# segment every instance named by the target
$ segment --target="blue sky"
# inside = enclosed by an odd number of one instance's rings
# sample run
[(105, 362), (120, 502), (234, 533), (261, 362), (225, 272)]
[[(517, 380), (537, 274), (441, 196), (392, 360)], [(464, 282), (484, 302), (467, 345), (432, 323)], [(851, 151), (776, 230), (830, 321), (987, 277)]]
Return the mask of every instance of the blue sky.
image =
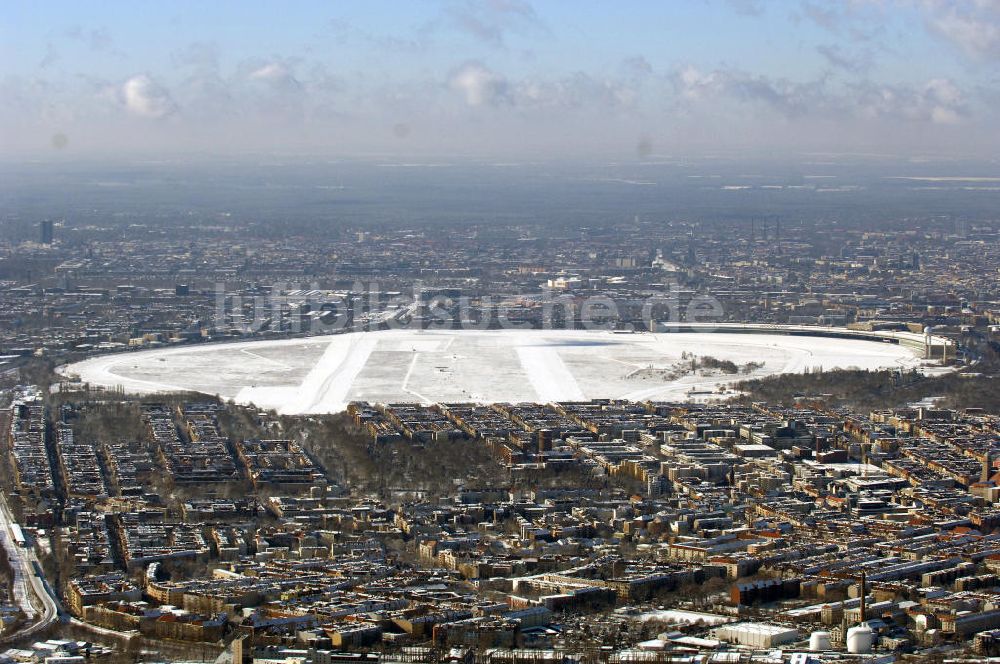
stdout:
[(989, 156), (998, 146), (997, 105), (1000, 94), (1000, 0), (785, 0), (690, 0), (631, 2), (494, 0), (301, 2), (9, 2), (0, 6), (1, 91), (0, 148), (11, 154), (51, 153), (96, 154), (175, 152), (231, 153), (308, 151), (326, 154), (437, 154), (554, 156), (631, 154), (642, 144), (644, 154), (694, 154), (733, 150), (766, 152), (867, 151), (880, 153)]

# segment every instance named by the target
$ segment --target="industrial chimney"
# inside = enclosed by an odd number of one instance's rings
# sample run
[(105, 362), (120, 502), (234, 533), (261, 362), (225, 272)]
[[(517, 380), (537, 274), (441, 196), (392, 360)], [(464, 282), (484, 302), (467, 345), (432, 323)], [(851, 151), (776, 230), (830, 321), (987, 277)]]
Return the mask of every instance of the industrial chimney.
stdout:
[(860, 580), (860, 623), (862, 624), (866, 623), (867, 619), (866, 592), (867, 594), (866, 583), (866, 572), (862, 569)]

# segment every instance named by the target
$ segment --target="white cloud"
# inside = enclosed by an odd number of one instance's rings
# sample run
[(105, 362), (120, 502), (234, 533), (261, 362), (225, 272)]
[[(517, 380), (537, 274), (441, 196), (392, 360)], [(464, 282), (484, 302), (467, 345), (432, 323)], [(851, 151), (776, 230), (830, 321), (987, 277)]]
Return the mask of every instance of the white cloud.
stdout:
[(274, 81), (286, 79), (290, 76), (289, 70), (283, 65), (279, 63), (269, 63), (250, 73), (250, 77), (257, 80)]
[(925, 102), (929, 108), (928, 116), (932, 122), (939, 124), (955, 124), (961, 121), (967, 113), (964, 95), (953, 82), (947, 79), (933, 79), (925, 85), (923, 96)]
[(872, 84), (856, 87), (855, 92), (856, 103), (864, 117), (893, 119), (922, 122), (944, 125), (956, 124), (964, 121), (971, 115), (965, 95), (951, 79), (931, 79), (919, 88)]
[(475, 107), (487, 105), (494, 106), (512, 103), (510, 85), (506, 79), (478, 62), (468, 62), (453, 72), (449, 78), (449, 84), (451, 88), (462, 93), (467, 104)]
[(637, 107), (641, 80), (626, 80), (620, 77), (597, 78), (583, 72), (576, 72), (555, 78), (526, 78), (512, 80), (480, 63), (473, 60), (452, 71), (447, 83), (451, 89), (459, 92), (467, 105), (473, 107), (508, 107), (522, 111), (566, 110), (576, 110), (600, 113)]
[(862, 74), (871, 68), (873, 60), (871, 53), (867, 51), (856, 55), (849, 53), (836, 44), (822, 44), (816, 46), (816, 50), (826, 61), (831, 67), (841, 70), (850, 74)]
[(303, 85), (295, 76), (292, 64), (281, 61), (272, 61), (251, 70), (248, 76), (251, 80), (264, 83), (277, 93), (288, 95), (303, 92)]
[(940, 1), (928, 0), (924, 3), (929, 12), (928, 25), (930, 29), (952, 43), (968, 55), (977, 58), (989, 58), (1000, 54), (1000, 3), (995, 0), (950, 0), (946, 2)]
[(690, 100), (699, 100), (703, 98), (720, 92), (722, 88), (722, 82), (719, 72), (703, 72), (699, 69), (691, 65), (686, 65), (674, 73), (673, 80), (675, 89), (681, 97)]
[(169, 116), (177, 110), (176, 105), (168, 92), (146, 74), (138, 74), (125, 81), (121, 88), (121, 97), (126, 110), (135, 115), (151, 119), (159, 119)]
[[(815, 0), (803, 0), (798, 8), (792, 15), (794, 20), (806, 20), (831, 33), (854, 42), (880, 42), (886, 30), (886, 25), (893, 0), (842, 0), (838, 2)], [(900, 3), (918, 2), (922, 0), (895, 0)]]
[(799, 83), (785, 79), (775, 79), (734, 69), (721, 69), (705, 72), (690, 64), (675, 71), (671, 77), (675, 92), (682, 100), (693, 103), (715, 98), (725, 98), (745, 102), (759, 102), (769, 106), (787, 116), (795, 116), (824, 109), (828, 102), (824, 89), (825, 82), (823, 78), (805, 83)]
[(890, 24), (899, 10), (914, 10), (921, 16), (927, 31), (946, 41), (973, 59), (987, 60), (1000, 56), (1000, 0), (843, 0), (839, 2), (824, 2), (820, 0), (801, 0), (799, 7), (792, 15), (794, 20), (807, 20), (835, 35), (857, 42), (869, 42), (875, 50), (885, 51), (892, 46), (884, 43), (889, 35)]
[(967, 96), (953, 80), (945, 78), (930, 79), (921, 86), (879, 84), (868, 81), (842, 87), (831, 85), (828, 79), (821, 77), (811, 81), (797, 82), (754, 74), (735, 69), (718, 69), (706, 72), (689, 65), (676, 70), (671, 78), (677, 97), (688, 105), (724, 111), (735, 111), (739, 104), (759, 104), (777, 111), (786, 118), (823, 117), (848, 125), (856, 118), (901, 120), (939, 124), (957, 124), (971, 116)]
[(530, 4), (521, 0), (467, 0), (450, 5), (445, 11), (446, 20), (455, 29), (489, 45), (501, 48), (505, 47), (507, 34), (513, 32), (547, 31)]

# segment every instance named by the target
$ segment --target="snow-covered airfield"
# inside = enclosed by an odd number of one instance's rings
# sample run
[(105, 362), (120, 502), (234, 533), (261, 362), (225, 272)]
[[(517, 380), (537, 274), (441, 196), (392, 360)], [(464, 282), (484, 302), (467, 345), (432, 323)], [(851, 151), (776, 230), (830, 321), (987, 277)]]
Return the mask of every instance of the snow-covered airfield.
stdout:
[[(739, 379), (823, 368), (909, 368), (924, 365), (919, 351), (905, 345), (855, 339), (718, 332), (616, 334), (604, 331), (550, 330), (389, 330), (295, 339), (184, 346), (99, 356), (59, 368), (61, 373), (87, 383), (139, 393), (191, 390), (275, 409), (285, 414), (339, 412), (352, 400), (379, 402), (544, 402), (598, 398), (698, 400)], [(691, 355), (735, 362), (742, 369), (738, 376), (705, 369), (691, 370)]]

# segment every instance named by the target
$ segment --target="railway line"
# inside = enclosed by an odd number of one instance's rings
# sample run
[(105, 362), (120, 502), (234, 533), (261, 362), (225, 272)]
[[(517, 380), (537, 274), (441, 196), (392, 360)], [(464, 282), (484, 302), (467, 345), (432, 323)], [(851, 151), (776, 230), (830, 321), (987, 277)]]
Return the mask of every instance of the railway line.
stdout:
[(0, 636), (0, 643), (7, 643), (30, 637), (45, 630), (59, 620), (61, 612), (57, 596), (47, 581), (35, 554), (15, 520), (4, 495), (0, 494), (0, 544), (4, 548), (12, 575), (13, 599), (26, 617), (26, 624), (13, 632)]

